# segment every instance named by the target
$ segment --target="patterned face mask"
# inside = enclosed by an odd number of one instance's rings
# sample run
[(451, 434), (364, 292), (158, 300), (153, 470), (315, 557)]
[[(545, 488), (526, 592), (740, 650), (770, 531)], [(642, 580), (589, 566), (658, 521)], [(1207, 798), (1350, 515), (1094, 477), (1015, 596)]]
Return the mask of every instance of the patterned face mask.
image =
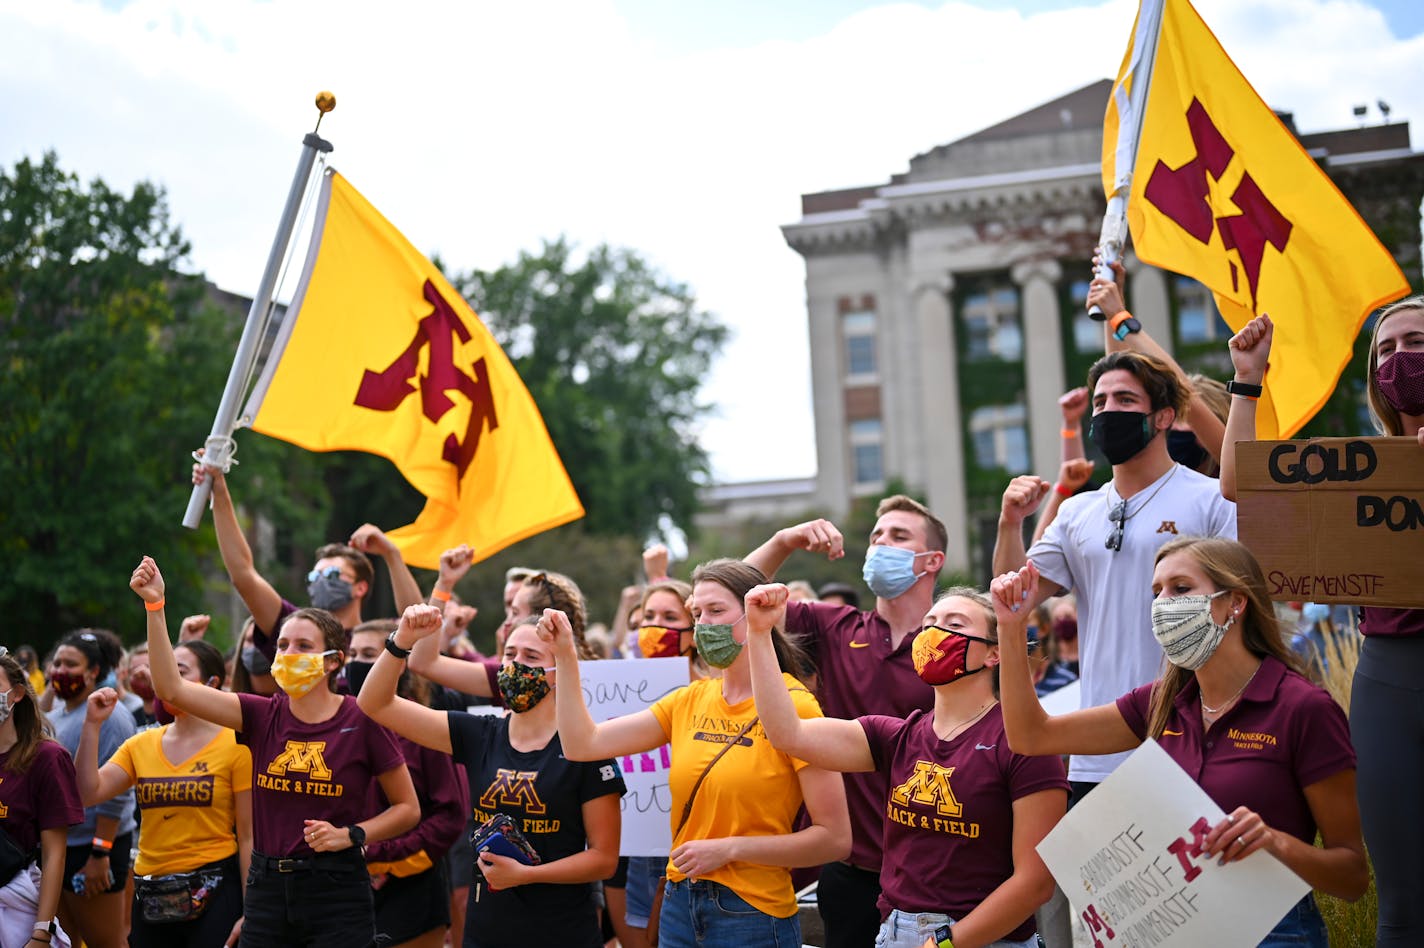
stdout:
[(1233, 614), (1225, 624), (1216, 624), (1211, 613), (1211, 601), (1226, 594), (1227, 589), (1208, 595), (1189, 595), (1155, 599), (1152, 604), (1151, 616), (1153, 632), (1170, 662), (1186, 670), (1197, 670), (1213, 655), (1235, 618)]
[(970, 641), (976, 641), (989, 645), (996, 644), (987, 639), (935, 626), (931, 626), (921, 631), (916, 637), (912, 645), (912, 658), (917, 674), (930, 686), (943, 685), (982, 671), (986, 666), (971, 669), (967, 668), (967, 656)]
[(506, 705), (512, 713), (524, 713), (536, 707), (551, 691), (546, 669), (538, 666), (532, 666), (509, 660), (501, 668), (497, 676), (497, 683)]
[(699, 623), (694, 626), (694, 643), (700, 657), (711, 667), (721, 669), (729, 668), (743, 650), (744, 644), (736, 641), (733, 632), (735, 626), (743, 620), (739, 619), (733, 624), (707, 624)]
[(273, 659), (271, 673), (276, 682), (290, 698), (299, 698), (309, 693), (326, 674), (325, 665), (325, 657), (336, 654), (336, 650), (328, 650), (320, 653), (289, 653), (279, 654)]
[(641, 653), (648, 658), (675, 657), (681, 654), (681, 637), (683, 633), (691, 630), (654, 626), (642, 626), (638, 634), (638, 642)]

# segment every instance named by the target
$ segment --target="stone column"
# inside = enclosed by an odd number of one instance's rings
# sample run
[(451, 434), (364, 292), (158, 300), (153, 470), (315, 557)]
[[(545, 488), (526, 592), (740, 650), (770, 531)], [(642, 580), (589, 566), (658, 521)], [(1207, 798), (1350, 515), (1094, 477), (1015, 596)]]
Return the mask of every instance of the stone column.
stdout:
[(1011, 278), (1020, 286), (1028, 426), (1031, 450), (1032, 472), (1051, 480), (1056, 477), (1061, 461), (1061, 415), (1057, 403), (1066, 388), (1058, 281), (1062, 278), (1062, 266), (1054, 259), (1020, 262), (1011, 269)]
[(1125, 261), (1131, 293), (1133, 315), (1142, 323), (1143, 328), (1168, 354), (1174, 354), (1174, 343), (1171, 322), (1171, 288), (1169, 282), (1174, 275), (1155, 267), (1143, 264), (1133, 254), (1129, 254)]
[(947, 571), (967, 572), (969, 565), (967, 506), (962, 424), (953, 318), (949, 298), (954, 284), (952, 275), (945, 273), (921, 279), (914, 283), (910, 294), (912, 309), (918, 321), (919, 355), (923, 386), (920, 395), (925, 421), (922, 434), (923, 454), (928, 475), (925, 479), (926, 498), (931, 509), (948, 527)]

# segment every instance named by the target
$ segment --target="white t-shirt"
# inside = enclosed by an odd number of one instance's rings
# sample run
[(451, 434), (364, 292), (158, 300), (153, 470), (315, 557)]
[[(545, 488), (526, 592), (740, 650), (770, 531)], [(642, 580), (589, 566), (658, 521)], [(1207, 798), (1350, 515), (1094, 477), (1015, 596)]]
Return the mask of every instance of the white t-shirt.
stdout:
[[(1110, 482), (1098, 490), (1067, 499), (1043, 537), (1027, 553), (1042, 575), (1077, 595), (1080, 658), (1081, 708), (1113, 703), (1118, 697), (1161, 676), (1165, 658), (1151, 631), (1152, 577), (1156, 550), (1179, 536), (1212, 536), (1236, 539), (1236, 505), (1221, 496), (1217, 480), (1176, 464), (1163, 477), (1129, 498), (1122, 547), (1116, 552), (1105, 545), (1114, 528), (1107, 514), (1121, 499)], [(1073, 781), (1102, 782), (1128, 755), (1072, 756), (1068, 777)]]

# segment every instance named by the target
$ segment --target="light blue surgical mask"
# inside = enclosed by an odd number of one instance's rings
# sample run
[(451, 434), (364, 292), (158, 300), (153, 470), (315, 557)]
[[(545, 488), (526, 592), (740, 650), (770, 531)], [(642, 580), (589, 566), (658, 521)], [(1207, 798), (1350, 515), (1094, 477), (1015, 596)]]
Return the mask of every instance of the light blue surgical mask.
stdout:
[(868, 587), (879, 598), (894, 599), (908, 591), (925, 572), (914, 572), (914, 561), (919, 557), (931, 555), (930, 552), (916, 553), (904, 548), (873, 544), (867, 551), (862, 576)]
[(1324, 621), (1330, 618), (1331, 608), (1326, 604), (1309, 602), (1304, 604), (1302, 610), (1302, 614), (1305, 619), (1312, 624)]

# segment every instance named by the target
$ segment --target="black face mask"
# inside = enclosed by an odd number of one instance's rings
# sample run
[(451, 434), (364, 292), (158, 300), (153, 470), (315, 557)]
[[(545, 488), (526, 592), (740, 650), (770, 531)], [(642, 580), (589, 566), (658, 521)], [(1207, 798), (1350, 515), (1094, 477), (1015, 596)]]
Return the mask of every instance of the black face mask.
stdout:
[(1156, 433), (1151, 424), (1151, 415), (1143, 412), (1105, 410), (1093, 415), (1090, 426), (1090, 437), (1112, 466), (1127, 462), (1140, 453), (1150, 442)]
[(1178, 463), (1184, 466), (1195, 470), (1199, 469), (1209, 456), (1208, 452), (1199, 442), (1191, 431), (1181, 431), (1169, 429), (1167, 433), (1167, 445), (1169, 456)]
[(362, 686), (373, 666), (373, 662), (353, 660), (348, 660), (344, 667), (350, 695), (359, 695)]

